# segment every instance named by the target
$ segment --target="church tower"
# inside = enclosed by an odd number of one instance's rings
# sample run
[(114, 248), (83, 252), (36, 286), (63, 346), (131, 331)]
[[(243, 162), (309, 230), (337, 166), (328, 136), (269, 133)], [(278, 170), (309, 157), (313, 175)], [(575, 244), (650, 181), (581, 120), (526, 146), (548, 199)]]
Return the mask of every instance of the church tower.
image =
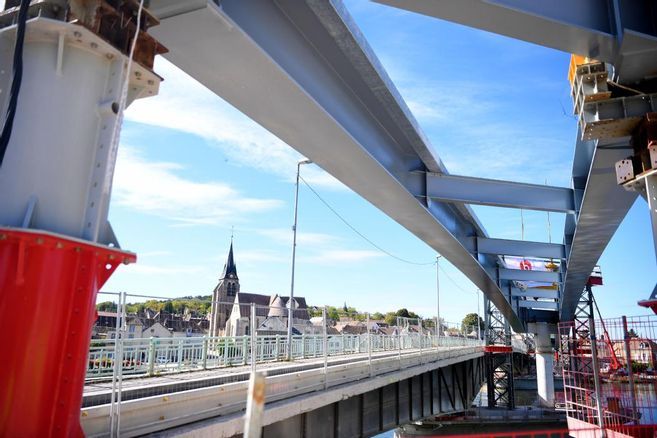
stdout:
[(231, 237), (231, 242), (227, 260), (218, 283), (213, 292), (213, 296), (211, 309), (210, 336), (219, 336), (225, 329), (227, 320), (228, 320), (236, 294), (239, 293), (240, 286), (233, 254), (233, 243)]

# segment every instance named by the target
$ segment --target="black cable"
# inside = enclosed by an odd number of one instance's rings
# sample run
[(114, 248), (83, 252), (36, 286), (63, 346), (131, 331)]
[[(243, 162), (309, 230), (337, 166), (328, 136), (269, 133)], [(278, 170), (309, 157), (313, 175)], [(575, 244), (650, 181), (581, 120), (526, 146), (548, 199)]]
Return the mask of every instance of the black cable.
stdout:
[(13, 74), (8, 107), (4, 124), (0, 138), (0, 167), (2, 165), (11, 135), (17, 107), (18, 96), (21, 86), (23, 71), (23, 48), (27, 17), (30, 4), (30, 0), (21, 0), (20, 8), (18, 14), (16, 37), (13, 58)]
[(424, 263), (411, 261), (397, 256), (391, 253), (379, 246), (359, 231), (353, 226), (342, 216), (326, 201), (318, 193), (301, 175), (299, 178), (318, 199), (339, 219), (356, 234), (372, 246), (381, 252), (397, 260), (408, 264), (421, 266), (436, 265), (435, 261)]

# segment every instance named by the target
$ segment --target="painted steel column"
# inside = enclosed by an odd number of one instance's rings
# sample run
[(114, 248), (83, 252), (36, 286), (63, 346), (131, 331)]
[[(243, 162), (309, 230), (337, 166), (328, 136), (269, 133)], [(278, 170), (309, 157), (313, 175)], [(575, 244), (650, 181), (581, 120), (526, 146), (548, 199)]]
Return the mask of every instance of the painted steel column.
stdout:
[(646, 178), (645, 184), (646, 188), (646, 196), (650, 213), (652, 227), (653, 239), (655, 249), (655, 253), (657, 256), (657, 174), (652, 174)]
[[(119, 264), (136, 262), (136, 255), (119, 250), (107, 219), (118, 141), (123, 85), (129, 83), (127, 103), (139, 97), (157, 94), (159, 77), (136, 61), (128, 71), (127, 55), (82, 25), (39, 17), (28, 20), (23, 55), (23, 78), (11, 137), (0, 171), (0, 289), (0, 331), (12, 334), (11, 342), (5, 343), (0, 375), (0, 436), (81, 436), (80, 411), (91, 329), (96, 318), (95, 305), (97, 293)], [(10, 69), (16, 29), (11, 26), (0, 29), (0, 64)], [(0, 75), (0, 89), (7, 90), (10, 75)], [(8, 93), (0, 94), (0, 107), (5, 107)], [(29, 309), (29, 318), (24, 317), (25, 309)]]
[(539, 403), (545, 407), (554, 407), (555, 395), (553, 371), (554, 373), (554, 355), (550, 337), (549, 325), (546, 323), (536, 323), (537, 331), (537, 335), (535, 339), (536, 343), (536, 368)]

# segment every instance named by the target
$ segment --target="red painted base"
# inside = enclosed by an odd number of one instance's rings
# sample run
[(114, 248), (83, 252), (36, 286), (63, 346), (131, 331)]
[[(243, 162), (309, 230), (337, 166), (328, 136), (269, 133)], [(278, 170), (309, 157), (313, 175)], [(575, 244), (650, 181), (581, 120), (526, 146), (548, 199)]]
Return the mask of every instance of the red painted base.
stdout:
[(650, 308), (656, 315), (657, 313), (657, 300), (642, 300), (637, 303), (638, 305), (643, 307)]
[(84, 436), (80, 424), (80, 410), (91, 329), (96, 317), (95, 306), (96, 294), (120, 263), (134, 262), (137, 258), (134, 254), (48, 232), (0, 227), (0, 329), (3, 353), (0, 359), (0, 436), (15, 437), (37, 436), (41, 437)]
[(489, 345), (484, 347), (484, 352), (489, 353), (511, 353), (513, 352), (513, 348), (509, 346)]

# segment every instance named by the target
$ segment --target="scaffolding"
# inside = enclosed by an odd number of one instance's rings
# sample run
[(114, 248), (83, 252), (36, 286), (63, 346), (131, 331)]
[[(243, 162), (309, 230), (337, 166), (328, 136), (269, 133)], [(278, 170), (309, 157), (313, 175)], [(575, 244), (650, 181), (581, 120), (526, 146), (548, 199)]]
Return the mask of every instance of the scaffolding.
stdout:
[(501, 313), (487, 298), (485, 302), (486, 353), (488, 408), (503, 407), (510, 409), (515, 409), (515, 401), (513, 381), (513, 356), (511, 344), (511, 332), (509, 324)]
[(579, 437), (605, 436), (610, 437), (653, 437), (657, 432), (657, 376), (655, 369), (657, 362), (657, 316), (627, 317), (595, 320), (591, 314), (586, 324), (576, 321), (559, 324), (559, 331), (563, 371), (565, 404), (569, 429), (572, 436)]

